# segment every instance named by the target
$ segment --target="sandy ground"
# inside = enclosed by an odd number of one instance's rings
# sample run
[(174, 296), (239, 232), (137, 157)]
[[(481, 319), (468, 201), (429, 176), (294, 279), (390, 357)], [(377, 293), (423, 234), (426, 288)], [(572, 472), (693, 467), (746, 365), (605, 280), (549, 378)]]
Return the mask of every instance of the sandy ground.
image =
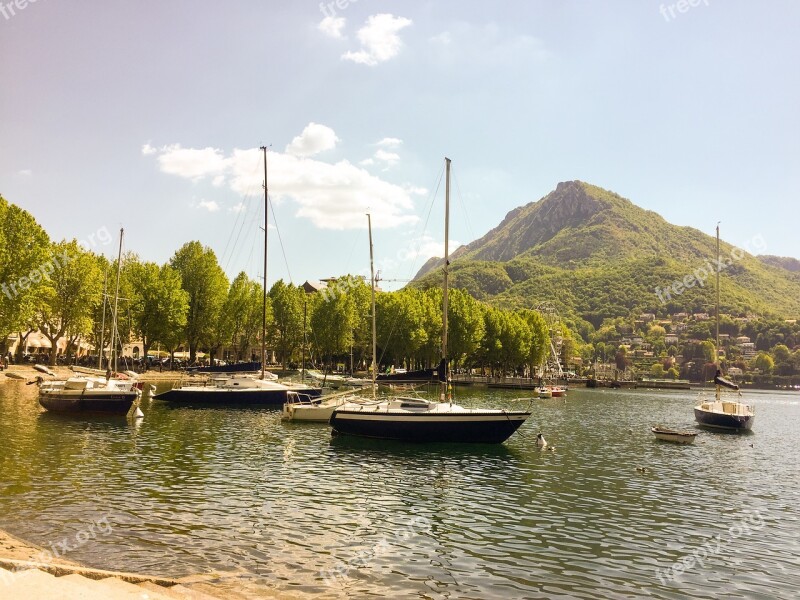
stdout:
[[(9, 368), (0, 372), (0, 384), (11, 381), (21, 381), (23, 382), (35, 380), (37, 376), (48, 377), (38, 371), (30, 364), (22, 365), (10, 365)], [(166, 371), (150, 370), (139, 375), (140, 379), (144, 381), (164, 381), (181, 379), (182, 373), (179, 371)], [(67, 377), (73, 374), (69, 367), (59, 366), (48, 368), (56, 374), (56, 377)]]
[[(42, 554), (45, 550), (35, 545), (15, 537), (8, 533), (0, 529), (0, 558), (4, 558), (16, 560), (28, 560), (32, 561), (41, 560)], [(59, 557), (57, 563), (76, 566), (77, 563)]]

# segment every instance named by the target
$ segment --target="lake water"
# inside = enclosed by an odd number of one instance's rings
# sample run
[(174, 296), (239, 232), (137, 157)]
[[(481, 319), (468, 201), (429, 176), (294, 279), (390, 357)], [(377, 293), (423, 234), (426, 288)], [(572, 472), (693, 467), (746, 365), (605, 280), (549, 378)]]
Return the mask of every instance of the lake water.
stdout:
[[(535, 400), (533, 417), (503, 446), (409, 445), (331, 437), (327, 424), (282, 424), (279, 411), (171, 408), (156, 401), (143, 401), (144, 420), (135, 426), (121, 419), (82, 420), (45, 414), (38, 406), (35, 387), (9, 382), (0, 388), (0, 528), (91, 566), (176, 577), (213, 571), (239, 573), (223, 583), (257, 597), (268, 588), (323, 597), (511, 598), (734, 597), (792, 598), (800, 586), (800, 394), (776, 392), (744, 392), (757, 405), (754, 431), (748, 435), (701, 432), (693, 447), (656, 442), (648, 428), (653, 424), (692, 428), (695, 393), (633, 390), (570, 390), (567, 399)], [(469, 406), (527, 407), (524, 393), (456, 388), (456, 401)], [(534, 442), (539, 430), (557, 451), (541, 451)]]

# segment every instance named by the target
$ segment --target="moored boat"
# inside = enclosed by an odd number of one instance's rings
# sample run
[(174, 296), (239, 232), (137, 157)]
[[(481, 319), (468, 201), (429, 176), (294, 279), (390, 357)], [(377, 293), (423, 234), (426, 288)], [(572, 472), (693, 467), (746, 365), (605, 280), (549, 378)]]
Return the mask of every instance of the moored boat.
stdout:
[[(392, 397), (384, 400), (358, 404), (348, 403), (334, 409), (329, 421), (335, 434), (409, 442), (460, 443), (503, 443), (531, 416), (531, 412), (499, 409), (479, 409), (467, 408), (451, 403), (451, 387), (448, 376), (447, 340), (448, 326), (448, 274), (449, 254), (448, 250), (450, 167), (450, 160), (446, 158), (445, 226), (444, 245), (441, 359), (437, 372), (440, 385), (440, 395), (438, 403), (415, 397)], [(374, 294), (375, 280), (373, 275), (371, 279), (373, 294), (373, 332), (375, 311)], [(373, 373), (375, 361), (373, 348)]]
[[(105, 376), (79, 374), (63, 379), (44, 380), (39, 378), (39, 402), (42, 407), (52, 412), (81, 415), (126, 415), (134, 408), (134, 404), (141, 394), (135, 378), (125, 374), (116, 372), (118, 354), (117, 349), (117, 306), (119, 294), (124, 229), (120, 229), (119, 250), (117, 260), (117, 279), (112, 320), (112, 327), (110, 364)], [(36, 370), (53, 377), (54, 372), (40, 365), (35, 365)]]
[(688, 444), (693, 444), (697, 435), (697, 432), (675, 430), (666, 428), (659, 426), (655, 426), (651, 428), (651, 432), (655, 435), (656, 439), (675, 443)]
[[(714, 429), (738, 431), (747, 431), (752, 428), (754, 421), (754, 408), (738, 399), (726, 399), (722, 397), (723, 389), (735, 391), (741, 396), (738, 385), (722, 377), (718, 352), (715, 349), (715, 361), (717, 368), (714, 379), (715, 389), (715, 396), (713, 400), (704, 400), (701, 394), (700, 403), (694, 407), (695, 419), (701, 426)], [(719, 349), (720, 311), (720, 273), (718, 268), (716, 276), (716, 349)], [(716, 244), (717, 262), (720, 262), (720, 244), (719, 225), (716, 226)]]
[(154, 396), (154, 399), (165, 401), (175, 404), (200, 404), (221, 406), (240, 405), (283, 405), (288, 399), (290, 393), (302, 394), (314, 399), (321, 395), (320, 388), (295, 384), (284, 384), (271, 380), (258, 378), (258, 376), (233, 374), (231, 375), (214, 375), (202, 384), (178, 386)]
[(45, 381), (39, 385), (39, 402), (42, 407), (52, 412), (94, 415), (127, 415), (141, 393), (133, 379), (104, 378), (93, 376), (83, 376), (77, 375), (66, 379)]

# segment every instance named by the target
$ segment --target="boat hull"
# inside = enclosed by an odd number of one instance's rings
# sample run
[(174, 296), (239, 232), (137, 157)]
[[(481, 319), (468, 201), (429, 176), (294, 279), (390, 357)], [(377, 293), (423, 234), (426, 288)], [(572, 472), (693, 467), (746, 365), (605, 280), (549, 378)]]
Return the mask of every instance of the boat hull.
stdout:
[(233, 405), (242, 406), (259, 405), (282, 406), (287, 402), (289, 393), (293, 392), (315, 398), (320, 396), (321, 390), (317, 388), (267, 389), (229, 389), (208, 387), (206, 388), (175, 388), (156, 395), (154, 399), (165, 401), (175, 404), (196, 404), (226, 406)]
[(675, 443), (684, 444), (693, 444), (698, 433), (690, 432), (686, 432), (671, 430), (652, 428), (652, 432), (658, 440)]
[(706, 410), (695, 406), (694, 412), (696, 421), (703, 427), (718, 429), (746, 431), (752, 428), (754, 420), (754, 415), (750, 414), (728, 414), (716, 411)]
[(400, 415), (389, 413), (369, 413), (340, 409), (333, 412), (330, 422), (335, 434), (413, 442), (430, 443), (502, 443), (512, 435), (532, 413), (526, 412), (480, 413), (447, 415), (431, 413), (405, 414)]
[(126, 392), (121, 391), (94, 396), (63, 393), (42, 393), (39, 397), (39, 402), (41, 406), (50, 412), (68, 414), (107, 415), (127, 415), (138, 396), (136, 391)]

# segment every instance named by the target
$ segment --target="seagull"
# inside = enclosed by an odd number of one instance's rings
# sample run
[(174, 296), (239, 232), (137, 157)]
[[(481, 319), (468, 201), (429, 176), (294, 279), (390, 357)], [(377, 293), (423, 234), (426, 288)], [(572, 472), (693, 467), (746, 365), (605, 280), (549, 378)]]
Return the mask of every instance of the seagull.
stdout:
[(547, 443), (542, 434), (538, 432), (536, 440), (537, 445), (539, 448), (543, 448), (547, 447)]

